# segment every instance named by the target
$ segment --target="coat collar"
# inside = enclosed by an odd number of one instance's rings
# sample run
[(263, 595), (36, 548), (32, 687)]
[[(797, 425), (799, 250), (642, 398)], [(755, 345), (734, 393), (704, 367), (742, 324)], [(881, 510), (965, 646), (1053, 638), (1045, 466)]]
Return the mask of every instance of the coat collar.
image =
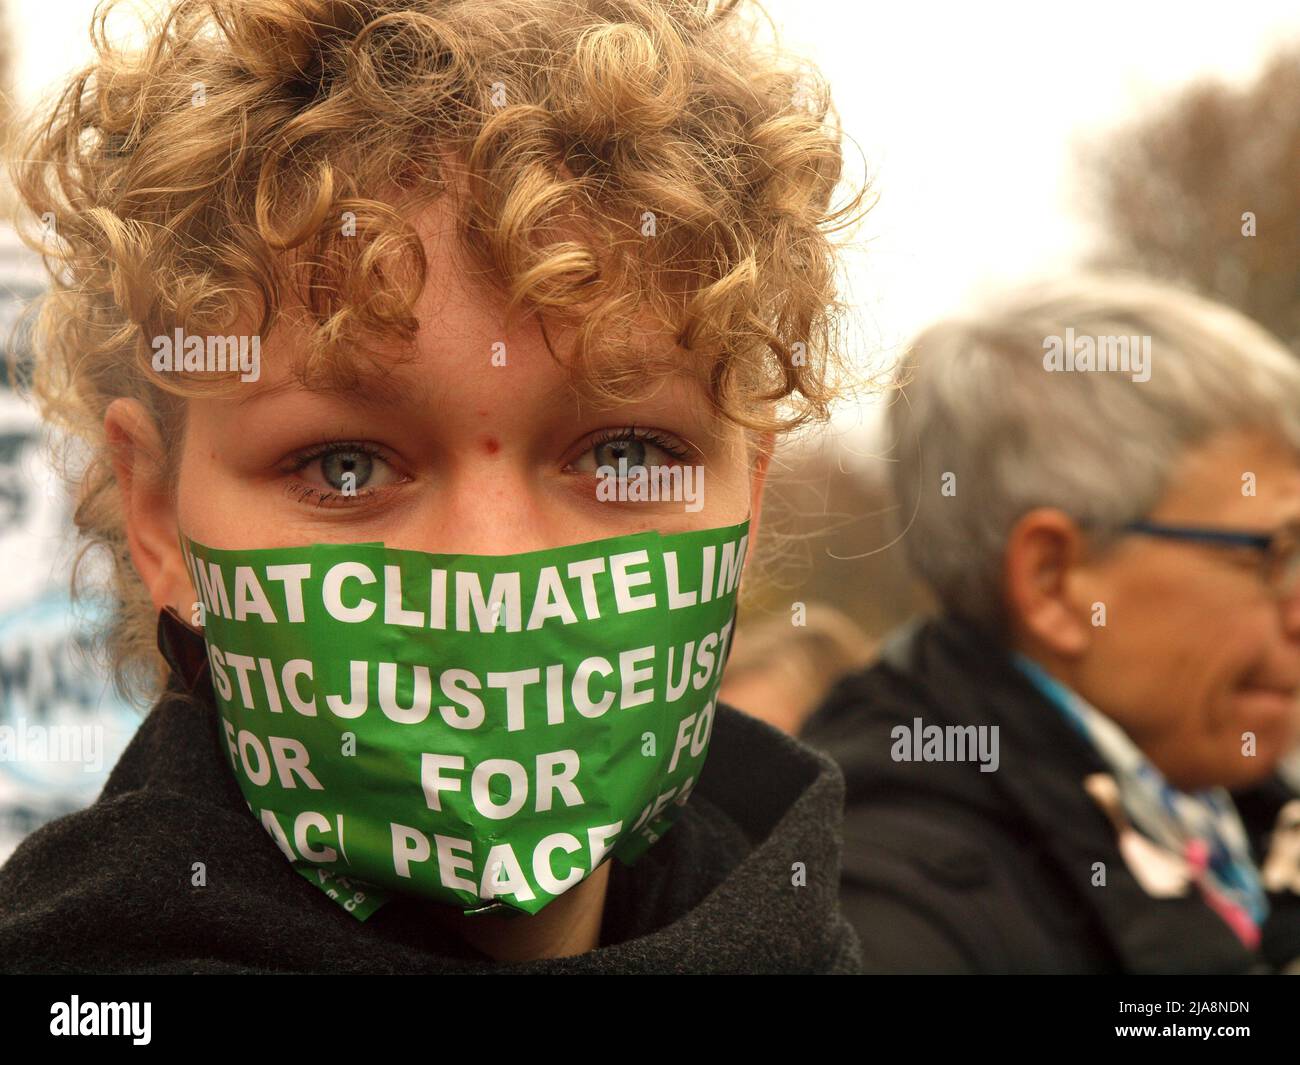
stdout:
[(189, 626), (170, 605), (159, 612), (157, 631), (157, 647), (186, 692), (192, 692), (206, 679), (209, 669), (206, 642), (202, 632)]
[[(1084, 784), (1090, 776), (1111, 772), (1101, 757), (1013, 664), (1005, 650), (967, 623), (948, 617), (912, 627), (883, 652), (890, 665), (907, 673), (926, 688), (925, 715), (939, 724), (998, 724), (1002, 762), (997, 773), (960, 774), (972, 790), (969, 800), (982, 806), (990, 800), (1023, 827), (1069, 883), (1080, 908), (1094, 913), (1127, 971), (1244, 971), (1258, 960), (1194, 891), (1180, 897), (1152, 897), (1128, 865), (1112, 822)], [(1105, 887), (1097, 882), (1104, 868)]]

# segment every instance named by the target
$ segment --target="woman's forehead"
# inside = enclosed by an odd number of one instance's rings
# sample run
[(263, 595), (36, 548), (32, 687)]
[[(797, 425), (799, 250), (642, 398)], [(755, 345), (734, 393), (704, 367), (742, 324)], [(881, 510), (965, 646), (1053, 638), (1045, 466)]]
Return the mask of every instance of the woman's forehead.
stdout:
[[(281, 313), (263, 346), (307, 387), (354, 388), (363, 383), (377, 395), (400, 398), (410, 384), (409, 375), (425, 382), (455, 373), (469, 378), (488, 369), (499, 386), (516, 377), (524, 385), (546, 377), (568, 376), (571, 391), (580, 396), (608, 392), (611, 378), (630, 373), (639, 380), (631, 396), (652, 378), (700, 375), (702, 355), (681, 348), (676, 330), (644, 301), (625, 312), (628, 329), (602, 333), (587, 375), (573, 368), (571, 358), (580, 331), (591, 324), (579, 314), (539, 310), (527, 305), (511, 309), (502, 279), (461, 237), (463, 200), (451, 192), (411, 210), (409, 219), (424, 251), (426, 278), (411, 308), (415, 328), (412, 338), (377, 336), (337, 358), (323, 359), (313, 354), (311, 333), (320, 323), (302, 300), (298, 263), (285, 259), (279, 294)], [(556, 238), (590, 239), (587, 229), (578, 225), (556, 231)]]
[(540, 334), (512, 330), (500, 341), (488, 332), (466, 342), (461, 335), (450, 337), (435, 328), (422, 327), (411, 350), (400, 354), (359, 355), (310, 372), (303, 341), (304, 332), (274, 331), (264, 350), (261, 378), (254, 382), (240, 382), (230, 395), (195, 401), (221, 424), (235, 418), (247, 426), (265, 417), (277, 419), (308, 418), (332, 411), (395, 421), (442, 420), (461, 426), (472, 418), (515, 427), (563, 416), (573, 417), (630, 411), (639, 419), (658, 417), (690, 424), (695, 437), (725, 435), (725, 429), (709, 401), (706, 388), (696, 374), (668, 366), (651, 373), (645, 355), (633, 348), (614, 356), (603, 366), (628, 373), (628, 386), (621, 400), (610, 395), (593, 376), (576, 373), (549, 352)]

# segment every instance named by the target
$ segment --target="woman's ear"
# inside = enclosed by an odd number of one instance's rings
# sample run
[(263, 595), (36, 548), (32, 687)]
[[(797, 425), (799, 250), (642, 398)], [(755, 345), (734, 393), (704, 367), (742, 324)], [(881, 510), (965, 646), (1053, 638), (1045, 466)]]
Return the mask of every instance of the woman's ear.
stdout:
[(163, 442), (153, 420), (138, 399), (117, 398), (106, 409), (104, 425), (120, 495), (125, 534), (133, 565), (150, 594), (156, 612), (171, 604), (183, 617), (189, 617), (193, 590), (181, 556), (177, 533), (178, 525), (175, 498), (167, 479)]

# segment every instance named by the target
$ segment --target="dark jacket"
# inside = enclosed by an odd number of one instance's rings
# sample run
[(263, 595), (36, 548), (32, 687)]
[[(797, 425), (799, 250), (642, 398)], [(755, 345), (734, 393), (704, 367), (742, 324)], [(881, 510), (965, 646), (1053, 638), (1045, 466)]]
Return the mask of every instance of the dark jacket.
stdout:
[[(599, 948), (577, 957), (500, 965), (437, 930), (424, 900), (398, 897), (361, 923), (297, 874), (248, 809), (224, 755), (202, 638), (166, 611), (160, 617), (159, 645), (173, 669), (168, 691), (194, 690), (197, 704), (164, 695), (148, 714), (93, 806), (49, 823), (24, 840), (0, 871), (0, 970), (11, 972), (171, 973), (621, 973), (734, 972), (847, 973), (860, 969), (859, 945), (837, 904), (842, 778), (832, 761), (730, 707), (718, 706), (705, 770), (676, 824), (633, 866), (613, 860)], [(194, 862), (206, 863), (206, 887), (190, 886)], [(796, 886), (795, 863), (803, 863), (807, 886)]]
[[(1269, 895), (1273, 913), (1264, 928), (1261, 950), (1249, 951), (1195, 891), (1182, 898), (1148, 896), (1122, 858), (1111, 823), (1082, 787), (1086, 775), (1110, 772), (1093, 748), (997, 647), (968, 625), (946, 617), (912, 622), (891, 636), (876, 664), (839, 682), (808, 724), (801, 738), (831, 753), (847, 777), (842, 908), (858, 931), (868, 972), (1240, 972), (1285, 966), (1300, 955), (1300, 909), (1296, 895)], [(999, 766), (983, 773), (978, 762), (894, 761), (895, 727), (922, 725), (998, 725)], [(1275, 778), (1237, 801), (1258, 860), (1282, 804), (1294, 796)], [(1106, 886), (1093, 886), (1096, 862), (1104, 862)]]

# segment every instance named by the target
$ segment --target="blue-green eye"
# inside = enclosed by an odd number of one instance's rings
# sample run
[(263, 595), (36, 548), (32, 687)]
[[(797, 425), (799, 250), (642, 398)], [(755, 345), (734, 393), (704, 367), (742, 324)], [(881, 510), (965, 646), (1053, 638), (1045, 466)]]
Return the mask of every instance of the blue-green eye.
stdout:
[(620, 459), (624, 460), (629, 471), (637, 467), (651, 467), (672, 465), (685, 460), (689, 454), (688, 449), (678, 441), (652, 430), (642, 430), (631, 427), (604, 431), (592, 440), (588, 448), (572, 466), (576, 471), (593, 474), (603, 467), (609, 467), (618, 472)]
[(357, 490), (367, 486), (374, 467), (374, 455), (359, 450), (336, 450), (326, 454), (320, 464), (322, 474), (328, 483), (337, 491)]
[(593, 449), (597, 467), (609, 466), (617, 469), (621, 460), (626, 463), (627, 469), (646, 465), (647, 446), (643, 440), (633, 439), (619, 439), (598, 444)]
[(300, 500), (314, 500), (318, 506), (335, 499), (345, 503), (374, 495), (399, 479), (392, 471), (390, 465), (378, 450), (368, 445), (347, 441), (336, 441), (322, 444), (295, 455), (287, 472), (301, 478), (286, 485), (286, 490)]

